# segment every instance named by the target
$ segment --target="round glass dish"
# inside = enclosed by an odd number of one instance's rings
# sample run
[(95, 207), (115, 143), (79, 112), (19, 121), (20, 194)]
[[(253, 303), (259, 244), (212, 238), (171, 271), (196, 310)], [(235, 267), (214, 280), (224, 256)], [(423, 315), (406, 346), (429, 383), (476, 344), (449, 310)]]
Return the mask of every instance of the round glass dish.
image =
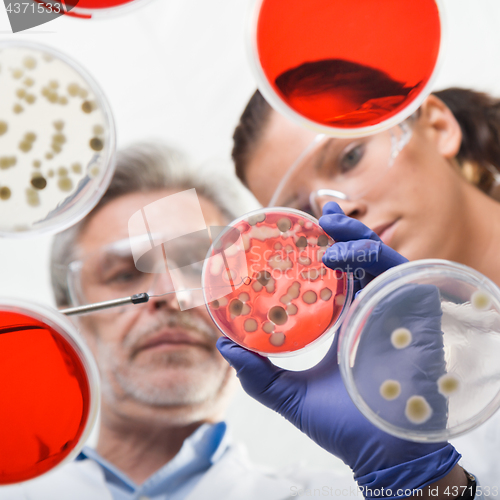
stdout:
[(424, 0), (420, 2), (409, 0), (388, 0), (383, 2), (335, 0), (256, 0), (250, 20), (248, 43), (251, 64), (260, 90), (269, 103), (279, 112), (290, 119), (317, 132), (338, 137), (360, 137), (388, 129), (398, 124), (413, 113), (431, 91), (443, 58), (445, 27), (443, 21), (443, 5), (441, 0)]
[(3, 404), (0, 414), (0, 486), (30, 480), (74, 459), (84, 445), (96, 421), (100, 400), (99, 377), (93, 357), (72, 323), (55, 310), (44, 306), (13, 299), (1, 298), (0, 303), (0, 373), (3, 382), (0, 388), (0, 398)]
[(3, 76), (0, 80), (0, 197), (0, 237), (24, 237), (42, 233), (56, 233), (73, 225), (85, 216), (97, 203), (107, 188), (114, 172), (115, 132), (114, 123), (108, 102), (91, 76), (68, 57), (49, 47), (28, 42), (0, 41), (0, 64)]
[(372, 281), (354, 301), (342, 326), (339, 344), (339, 364), (346, 388), (357, 407), (372, 423), (387, 432), (403, 439), (425, 442), (441, 442), (470, 431), (488, 419), (500, 405), (500, 289), (491, 281), (476, 271), (463, 265), (443, 260), (420, 260), (395, 267)]
[(266, 356), (288, 356), (310, 347), (332, 335), (340, 323), (351, 301), (352, 283), (350, 276), (324, 266), (321, 259), (326, 250), (334, 242), (319, 225), (316, 219), (300, 211), (280, 207), (253, 211), (234, 221), (217, 236), (204, 263), (202, 281), (205, 302), (210, 316), (221, 332), (245, 348)]

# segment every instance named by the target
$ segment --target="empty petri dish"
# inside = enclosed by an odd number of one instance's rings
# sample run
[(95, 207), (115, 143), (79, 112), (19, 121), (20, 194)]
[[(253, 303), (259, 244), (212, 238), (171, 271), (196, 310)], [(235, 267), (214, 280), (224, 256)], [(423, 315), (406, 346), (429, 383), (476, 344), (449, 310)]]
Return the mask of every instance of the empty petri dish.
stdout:
[(0, 79), (0, 206), (0, 236), (19, 237), (42, 233), (55, 233), (75, 224), (93, 208), (108, 186), (114, 170), (115, 130), (110, 108), (99, 87), (87, 73), (68, 57), (42, 45), (24, 42), (1, 41), (0, 46), (0, 64), (2, 75)]
[(364, 0), (353, 2), (346, 0), (302, 0), (291, 2), (284, 0), (257, 0), (251, 20), (249, 41), (250, 57), (259, 88), (264, 96), (275, 109), (296, 122), (319, 132), (339, 137), (368, 135), (397, 125), (417, 109), (421, 102), (430, 92), (442, 59), (443, 33), (441, 0), (390, 0), (380, 3)]
[(321, 259), (327, 247), (335, 243), (325, 233), (314, 218), (297, 210), (282, 208), (267, 208), (252, 212), (234, 221), (216, 237), (203, 267), (202, 279), (204, 296), (209, 314), (222, 333), (247, 349), (269, 356), (286, 356), (309, 347), (333, 334), (350, 303), (352, 290), (350, 277), (339, 271), (332, 270), (324, 266)]
[(132, 8), (138, 7), (152, 0), (69, 0), (69, 4), (72, 6), (71, 10), (68, 9), (67, 15), (87, 19), (92, 19), (104, 17), (108, 17), (114, 14), (127, 12)]
[(339, 362), (342, 375), (349, 394), (362, 413), (374, 424), (389, 433), (404, 439), (426, 442), (445, 441), (470, 431), (488, 419), (500, 407), (500, 290), (495, 284), (473, 269), (452, 262), (440, 260), (421, 260), (395, 267), (372, 281), (354, 301), (341, 329)]
[(88, 349), (70, 321), (53, 309), (12, 299), (0, 299), (0, 373), (3, 382), (0, 388), (2, 407), (0, 414), (0, 486), (29, 480), (75, 458), (88, 437), (96, 420), (99, 402), (99, 386), (97, 369)]

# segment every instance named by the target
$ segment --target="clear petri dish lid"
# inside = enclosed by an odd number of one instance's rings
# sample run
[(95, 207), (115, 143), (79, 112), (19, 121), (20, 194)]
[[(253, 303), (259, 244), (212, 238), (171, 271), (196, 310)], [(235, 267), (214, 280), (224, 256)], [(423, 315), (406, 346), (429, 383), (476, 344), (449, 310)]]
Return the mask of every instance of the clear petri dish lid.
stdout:
[(152, 0), (70, 0), (71, 8), (67, 10), (66, 15), (86, 19), (92, 19), (109, 17), (115, 15), (128, 12), (133, 9), (141, 6), (151, 1)]
[(339, 344), (339, 363), (344, 382), (352, 399), (362, 413), (375, 425), (392, 435), (409, 440), (425, 442), (441, 442), (468, 432), (487, 420), (500, 407), (500, 290), (495, 284), (475, 270), (460, 264), (442, 260), (421, 260), (397, 266), (372, 281), (354, 301), (342, 326)]
[(109, 185), (114, 171), (115, 131), (114, 122), (108, 102), (93, 78), (69, 57), (51, 48), (39, 44), (0, 40), (0, 93), (3, 97), (0, 101), (0, 237), (24, 237), (42, 233), (55, 233), (63, 230), (79, 221), (95, 206)]
[(431, 91), (443, 58), (444, 32), (442, 0), (389, 0), (384, 2), (336, 0), (256, 0), (250, 20), (248, 43), (251, 63), (260, 91), (276, 110), (292, 120), (317, 132), (339, 137), (360, 137), (381, 131), (396, 125), (412, 114)]
[(314, 346), (334, 333), (350, 304), (352, 292), (352, 279), (347, 274), (327, 268), (321, 260), (326, 248), (334, 243), (319, 225), (316, 219), (300, 211), (279, 207), (255, 210), (234, 221), (218, 235), (213, 235), (213, 243), (203, 266), (202, 283), (204, 298), (210, 316), (222, 333), (244, 347), (265, 356), (290, 356)]
[(3, 381), (0, 391), (2, 410), (0, 414), (0, 486), (27, 481), (39, 476), (75, 458), (88, 438), (97, 418), (100, 396), (98, 371), (90, 352), (69, 320), (53, 309), (40, 305), (18, 300), (2, 298), (0, 302), (0, 373)]

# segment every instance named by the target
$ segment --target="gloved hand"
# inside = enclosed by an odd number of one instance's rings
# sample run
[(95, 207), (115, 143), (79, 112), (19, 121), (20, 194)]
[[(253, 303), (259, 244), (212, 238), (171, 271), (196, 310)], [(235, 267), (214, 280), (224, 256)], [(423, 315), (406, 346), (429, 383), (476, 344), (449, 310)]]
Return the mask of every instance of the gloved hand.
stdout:
[[(375, 305), (363, 327), (363, 331), (357, 342), (355, 362), (352, 367), (352, 376), (358, 392), (373, 413), (391, 424), (408, 431), (431, 432), (445, 430), (447, 423), (447, 399), (438, 392), (438, 379), (446, 373), (443, 338), (441, 327), (442, 314), (439, 290), (433, 285), (406, 284), (389, 293)], [(427, 419), (415, 425), (405, 414), (407, 400), (413, 396), (424, 397), (432, 410)], [(388, 380), (399, 381), (401, 393), (397, 398), (388, 401), (381, 396), (380, 389), (383, 383)], [(412, 335), (410, 344), (406, 347), (397, 349), (391, 338), (391, 333), (400, 328), (407, 329)]]
[[(337, 360), (337, 337), (323, 360), (313, 368), (302, 372), (292, 372), (276, 367), (266, 358), (244, 349), (223, 336), (217, 344), (221, 353), (235, 369), (245, 391), (252, 397), (283, 416), (323, 448), (340, 458), (351, 467), (359, 486), (372, 490), (389, 489), (394, 497), (398, 489), (414, 489), (423, 487), (445, 477), (459, 460), (460, 456), (448, 443), (424, 444), (406, 441), (389, 435), (373, 425), (362, 415), (350, 398), (343, 384)], [(427, 424), (434, 429), (442, 428), (445, 423), (446, 400), (437, 393), (436, 381), (444, 372), (444, 359), (441, 330), (441, 311), (437, 290), (434, 286), (412, 285), (394, 291), (387, 301), (374, 309), (366, 343), (361, 347), (377, 355), (377, 366), (394, 367), (402, 371), (400, 378), (403, 387), (410, 380), (420, 387), (435, 412)], [(400, 350), (381, 344), (381, 338), (390, 336), (394, 327), (387, 331), (388, 318), (392, 325), (405, 327), (412, 331), (414, 340), (406, 349)], [(378, 394), (379, 380), (373, 381), (370, 366), (361, 365), (355, 377), (362, 391), (368, 391), (367, 399)], [(402, 399), (395, 404), (402, 410), (404, 403)]]
[(376, 233), (357, 220), (346, 216), (338, 204), (334, 202), (328, 202), (323, 209), (323, 216), (319, 219), (319, 223), (325, 232), (335, 240), (335, 244), (328, 248), (322, 259), (324, 264), (328, 267), (346, 272), (354, 272), (354, 291), (358, 292), (374, 278), (394, 266), (408, 262), (408, 260), (383, 243)]

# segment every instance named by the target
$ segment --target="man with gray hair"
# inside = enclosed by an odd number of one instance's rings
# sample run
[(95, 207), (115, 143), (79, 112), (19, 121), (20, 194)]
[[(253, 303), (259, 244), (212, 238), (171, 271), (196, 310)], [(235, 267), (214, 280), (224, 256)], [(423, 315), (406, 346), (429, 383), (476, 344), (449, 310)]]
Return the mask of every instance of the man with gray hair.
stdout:
[[(56, 236), (51, 259), (52, 280), (58, 307), (91, 304), (147, 292), (150, 298), (147, 303), (114, 308), (77, 318), (79, 329), (97, 362), (102, 386), (100, 433), (96, 449), (86, 447), (76, 460), (30, 482), (0, 489), (0, 499), (53, 500), (140, 500), (249, 499), (276, 500), (299, 496), (363, 497), (351, 476), (298, 470), (277, 474), (254, 467), (239, 447), (230, 443), (223, 417), (235, 384), (235, 373), (217, 350), (216, 342), (220, 335), (210, 319), (203, 302), (193, 300), (196, 292), (200, 292), (199, 267), (206, 254), (206, 245), (196, 242), (201, 220), (204, 227), (223, 226), (237, 215), (234, 211), (238, 182), (228, 174), (193, 170), (178, 153), (157, 145), (134, 146), (119, 154), (115, 175), (105, 195), (89, 215), (77, 225)], [(293, 377), (282, 371), (275, 372), (285, 381), (283, 395), (268, 390), (267, 401), (271, 404), (283, 397), (302, 399), (299, 406), (313, 406), (313, 412), (320, 413), (323, 401), (339, 395), (327, 374), (337, 369), (330, 359), (325, 359), (317, 368), (315, 380), (324, 383), (320, 394), (307, 401), (302, 392), (294, 393)], [(219, 342), (226, 350), (226, 357), (236, 359), (235, 367), (246, 388), (272, 369), (258, 355), (251, 355), (242, 365), (240, 347)], [(353, 458), (378, 450), (380, 456), (392, 456), (403, 444), (384, 448), (387, 438), (371, 428), (367, 430), (371, 444), (360, 451), (352, 445), (346, 446)], [(346, 428), (337, 429), (331, 422), (332, 415), (322, 415), (326, 427), (321, 431), (339, 442), (367, 425), (350, 411)], [(190, 262), (192, 266), (182, 266), (180, 289), (175, 265), (176, 261)], [(134, 234), (134, 220), (138, 220), (148, 231), (144, 234)], [(162, 251), (161, 239), (168, 244), (168, 255)], [(178, 234), (191, 235), (189, 239), (177, 238)]]
[[(235, 208), (246, 194), (234, 176), (223, 171), (193, 169), (179, 153), (157, 144), (140, 144), (119, 153), (114, 177), (106, 193), (90, 214), (79, 223), (54, 237), (51, 259), (51, 275), (57, 306), (62, 308), (124, 297), (139, 292), (148, 292), (151, 298), (146, 304), (130, 305), (81, 316), (77, 320), (79, 329), (97, 362), (102, 386), (100, 430), (96, 448), (85, 447), (77, 460), (31, 482), (0, 489), (0, 499), (61, 500), (187, 499), (281, 499), (290, 497), (291, 487), (302, 488), (302, 482), (265, 472), (252, 466), (239, 446), (231, 445), (223, 418), (236, 382), (235, 372), (217, 351), (216, 341), (220, 334), (210, 319), (204, 305), (188, 308), (183, 302), (191, 292), (170, 293), (174, 290), (171, 270), (159, 274), (155, 261), (147, 263), (150, 272), (141, 272), (131, 249), (137, 241), (129, 235), (131, 217), (148, 209), (147, 223), (160, 225), (166, 233), (180, 227), (185, 233), (200, 207), (207, 227), (224, 226), (238, 215)], [(149, 217), (164, 199), (185, 193), (195, 188), (197, 196), (177, 197), (173, 214), (159, 210), (154, 221)], [(172, 246), (168, 249), (183, 255), (207, 249), (188, 238), (189, 245)], [(204, 253), (191, 258), (192, 262), (203, 261)]]
[[(215, 348), (218, 332), (202, 306), (182, 312), (174, 293), (153, 298), (146, 304), (113, 309), (79, 318), (79, 327), (98, 364), (102, 385), (101, 427), (96, 450), (86, 449), (79, 458), (91, 460), (100, 465), (102, 481), (114, 498), (185, 498), (196, 486), (205, 471), (225, 454), (228, 448), (225, 426), (220, 420), (234, 386), (234, 373)], [(204, 176), (191, 168), (179, 153), (158, 145), (144, 144), (127, 149), (118, 155), (116, 172), (109, 188), (95, 209), (79, 224), (56, 236), (52, 252), (52, 279), (58, 307), (127, 295), (127, 290), (167, 292), (172, 289), (168, 274), (139, 273), (129, 253), (123, 252), (128, 242), (128, 222), (133, 213), (158, 200), (190, 188), (196, 188), (206, 225), (223, 226), (235, 216), (227, 198), (220, 196), (221, 182), (231, 178), (221, 173), (217, 178)], [(185, 223), (187, 214), (197, 209), (191, 197), (177, 202), (177, 217)]]
[(85, 448), (76, 461), (23, 487), (30, 498), (70, 499), (185, 498), (194, 494), (203, 476), (213, 465), (230, 457), (233, 452), (228, 443), (222, 416), (235, 385), (234, 372), (216, 349), (215, 343), (219, 335), (203, 306), (182, 312), (175, 293), (161, 295), (173, 289), (169, 273), (140, 273), (130, 253), (128, 221), (134, 213), (159, 200), (194, 187), (199, 197), (185, 197), (176, 203), (177, 218), (184, 223), (200, 206), (207, 226), (224, 226), (235, 216), (226, 196), (220, 197), (221, 187), (236, 194), (238, 184), (229, 174), (219, 173), (218, 177), (192, 169), (178, 152), (153, 144), (141, 144), (118, 153), (116, 172), (106, 193), (90, 214), (78, 224), (56, 236), (52, 247), (51, 268), (53, 286), (58, 307), (91, 303), (106, 299), (127, 296), (129, 290), (158, 292), (148, 303), (109, 310), (80, 317), (77, 321), (81, 333), (96, 359), (102, 384), (101, 425), (96, 449)]

